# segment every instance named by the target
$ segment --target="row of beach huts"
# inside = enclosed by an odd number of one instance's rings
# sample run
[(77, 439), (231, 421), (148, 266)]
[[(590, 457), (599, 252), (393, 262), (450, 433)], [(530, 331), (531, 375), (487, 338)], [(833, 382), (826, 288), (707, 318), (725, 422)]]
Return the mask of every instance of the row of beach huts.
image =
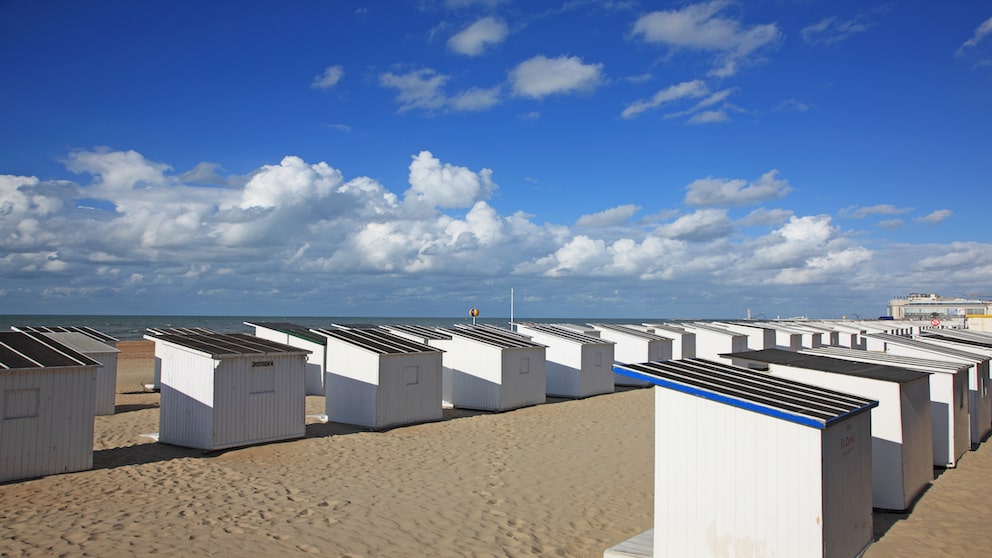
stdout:
[[(992, 432), (992, 395), (988, 392), (992, 334), (919, 322), (873, 321), (747, 321), (731, 322), (678, 322), (627, 324), (512, 323), (512, 330), (486, 325), (425, 326), (341, 324), (312, 329), (287, 322), (245, 322), (255, 333), (217, 333), (202, 329), (148, 329), (144, 338), (155, 342), (156, 371), (153, 388), (161, 391), (158, 442), (211, 451), (305, 436), (305, 395), (324, 395), (326, 420), (378, 429), (441, 419), (444, 407), (502, 411), (543, 403), (550, 397), (581, 398), (612, 392), (616, 386), (652, 386), (655, 391), (655, 528), (606, 551), (606, 555), (793, 555), (856, 556), (872, 542), (872, 509), (908, 510), (928, 487), (935, 467), (952, 468)], [(17, 327), (0, 335), (0, 482), (92, 468), (93, 415), (112, 414), (116, 371), (114, 339), (86, 327)]]

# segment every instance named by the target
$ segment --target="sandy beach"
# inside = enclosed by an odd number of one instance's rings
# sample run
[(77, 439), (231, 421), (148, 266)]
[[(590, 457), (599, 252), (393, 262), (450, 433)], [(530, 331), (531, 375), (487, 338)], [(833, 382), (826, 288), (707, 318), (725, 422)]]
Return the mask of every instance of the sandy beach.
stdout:
[[(295, 554), (334, 556), (602, 556), (605, 549), (653, 526), (653, 398), (651, 389), (633, 389), (577, 401), (552, 399), (546, 404), (499, 414), (450, 410), (442, 421), (374, 432), (308, 418), (305, 439), (210, 453), (160, 444), (142, 435), (157, 431), (158, 395), (140, 389), (152, 377), (150, 342), (124, 342), (119, 367), (116, 415), (96, 417), (93, 470), (0, 485), (0, 556), (110, 556), (160, 554), (228, 556)], [(910, 514), (875, 514), (876, 541), (866, 556), (985, 556), (992, 542), (986, 516), (992, 491), (992, 451), (987, 444), (962, 458), (959, 468), (942, 472)], [(307, 414), (323, 414), (323, 397), (307, 396)]]

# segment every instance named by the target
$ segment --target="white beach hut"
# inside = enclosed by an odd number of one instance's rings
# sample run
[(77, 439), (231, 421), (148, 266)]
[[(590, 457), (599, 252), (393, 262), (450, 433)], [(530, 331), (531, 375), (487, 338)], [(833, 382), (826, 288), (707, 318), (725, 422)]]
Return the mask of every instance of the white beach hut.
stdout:
[[(795, 322), (765, 321), (763, 324), (776, 330), (778, 336), (780, 348), (792, 350), (797, 350), (801, 348), (815, 348), (823, 345), (823, 332), (811, 330), (810, 328), (799, 325)], [(786, 339), (788, 339), (788, 345), (786, 345)]]
[(307, 358), (305, 382), (305, 395), (325, 395), (324, 383), (326, 356), (326, 337), (313, 332), (309, 328), (290, 322), (246, 322), (246, 326), (253, 327), (255, 336), (288, 345), (305, 349), (311, 352)]
[(971, 444), (975, 448), (992, 433), (992, 393), (990, 393), (990, 356), (971, 350), (960, 349), (898, 335), (877, 333), (866, 335), (868, 351), (879, 350), (897, 355), (945, 360), (953, 362), (970, 364), (969, 373), (969, 402), (970, 434)]
[(778, 335), (775, 329), (758, 322), (715, 322), (715, 324), (723, 327), (731, 331), (748, 336), (746, 344), (748, 350), (758, 350), (776, 348), (796, 348), (801, 345), (801, 339), (798, 339), (793, 343), (790, 338), (789, 347), (781, 347), (778, 343)]
[(754, 363), (764, 364), (771, 375), (811, 384), (879, 401), (878, 406), (871, 410), (872, 461), (872, 503), (875, 508), (903, 511), (909, 509), (933, 480), (933, 462), (929, 373), (895, 367), (812, 355), (779, 349), (739, 352), (733, 356)]
[[(191, 328), (177, 327), (178, 328), (168, 327), (166, 328), (157, 327), (153, 328), (146, 328), (146, 335), (143, 337), (147, 340), (155, 340), (148, 335), (154, 336), (167, 335), (208, 335), (217, 333), (206, 328), (195, 327)], [(159, 350), (167, 351), (156, 343), (155, 348), (155, 356), (153, 378), (153, 383), (144, 385), (146, 389), (150, 389), (154, 391), (159, 391), (161, 387), (161, 381), (163, 361)]]
[(102, 364), (97, 374), (96, 400), (95, 415), (113, 415), (115, 411), (116, 383), (117, 375), (117, 361), (120, 350), (116, 348), (117, 339), (86, 326), (11, 326), (16, 331), (40, 333), (61, 343), (76, 351), (93, 359)]
[(97, 372), (97, 381), (95, 397), (95, 415), (113, 415), (115, 411), (117, 369), (118, 349), (94, 338), (78, 332), (51, 332), (44, 335), (100, 363), (100, 367)]
[(206, 450), (214, 450), (303, 437), (305, 433), (305, 404), (304, 381), (307, 350), (240, 333), (230, 334), (212, 333), (185, 335), (165, 334), (144, 336), (156, 343), (156, 353), (162, 360), (162, 368), (159, 422), (159, 442)]
[(475, 325), (457, 325), (438, 330), (451, 338), (431, 340), (429, 344), (445, 351), (443, 358), (442, 398), (444, 404), (461, 408), (492, 411), (503, 411), (546, 402), (546, 347), (511, 331), (491, 326)]
[[(669, 360), (673, 359), (673, 340), (647, 331), (643, 328), (619, 324), (603, 323), (588, 324), (598, 331), (601, 338), (615, 343), (614, 358), (614, 363), (619, 364), (634, 363), (652, 361)], [(646, 380), (622, 374), (614, 373), (614, 385), (644, 387), (651, 384)]]
[(838, 347), (822, 347), (814, 349), (803, 349), (801, 353), (818, 355), (847, 360), (887, 365), (930, 373), (931, 422), (933, 463), (939, 467), (955, 467), (959, 458), (970, 448), (968, 378), (970, 364), (903, 356), (874, 351), (868, 351)]
[(737, 365), (743, 364), (731, 359), (720, 356), (725, 353), (747, 351), (748, 336), (731, 330), (714, 323), (688, 322), (678, 324), (696, 335), (696, 357)]
[(319, 328), (311, 331), (325, 338), (327, 347), (325, 408), (328, 420), (378, 429), (400, 425), (440, 420), (442, 416), (442, 350), (391, 333), (383, 329), (339, 329)]
[(645, 323), (641, 325), (650, 333), (663, 337), (668, 338), (672, 340), (672, 359), (696, 358), (696, 341), (695, 334), (677, 326), (660, 323)]
[(517, 333), (530, 337), (535, 342), (546, 346), (546, 395), (570, 398), (582, 398), (614, 391), (614, 379), (612, 369), (615, 343), (601, 338), (582, 334), (553, 324), (516, 323)]
[(96, 395), (97, 373), (100, 363), (40, 334), (10, 331), (0, 333), (0, 482), (10, 481), (90, 469), (93, 463), (94, 414)]
[(860, 349), (864, 350), (866, 347), (864, 343), (863, 336), (867, 333), (865, 329), (859, 325), (859, 322), (847, 321), (827, 321), (821, 323), (837, 332), (837, 346), (855, 349)]
[(868, 411), (877, 405), (875, 401), (708, 360), (690, 359), (614, 366), (615, 370), (649, 379), (655, 386), (655, 444), (653, 556), (816, 556), (849, 558), (860, 554), (873, 540), (871, 489), (871, 435)]

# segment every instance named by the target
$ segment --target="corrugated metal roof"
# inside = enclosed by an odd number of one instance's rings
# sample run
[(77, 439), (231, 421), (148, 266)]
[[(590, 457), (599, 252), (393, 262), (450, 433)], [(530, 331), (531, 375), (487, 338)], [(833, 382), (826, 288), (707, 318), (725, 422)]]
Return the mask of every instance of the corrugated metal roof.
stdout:
[(166, 335), (210, 335), (217, 333), (206, 328), (197, 327), (189, 328), (180, 327), (178, 328), (147, 328), (146, 333), (157, 336)]
[(118, 353), (121, 351), (113, 346), (82, 333), (78, 332), (46, 332), (41, 334), (60, 343), (74, 350), (83, 354), (108, 353)]
[(406, 333), (406, 334), (425, 339), (436, 340), (451, 340), (451, 335), (434, 328), (418, 325), (412, 325), (402, 324), (398, 325), (381, 326), (390, 331), (397, 331)]
[(517, 325), (533, 331), (539, 332), (582, 344), (615, 344), (615, 342), (585, 334), (569, 329), (551, 324), (547, 324), (522, 322)]
[(964, 345), (970, 345), (987, 348), (992, 347), (992, 336), (985, 333), (961, 330), (928, 330), (921, 333), (920, 337), (923, 339), (931, 338), (954, 342)]
[(683, 327), (691, 331), (693, 330), (700, 331), (707, 331), (728, 336), (743, 336), (744, 334), (728, 329), (725, 327), (708, 323), (693, 322), (691, 323), (680, 323), (680, 327)]
[(809, 349), (801, 349), (799, 352), (857, 361), (882, 363), (894, 366), (899, 366), (912, 369), (956, 372), (970, 368), (971, 364), (952, 362), (945, 360), (928, 359), (904, 356), (875, 351), (869, 351), (839, 347), (820, 347)]
[(100, 363), (38, 332), (26, 332), (9, 331), (0, 333), (0, 370), (34, 369), (61, 367), (100, 366)]
[(881, 340), (887, 343), (895, 344), (913, 348), (920, 350), (953, 357), (957, 358), (968, 359), (978, 362), (988, 359), (989, 357), (979, 353), (940, 345), (922, 340), (918, 340), (898, 335), (883, 333), (873, 333), (864, 336), (868, 338)]
[(701, 359), (685, 359), (681, 360), (647, 362), (640, 364), (614, 365), (614, 371), (649, 381), (655, 385), (797, 423), (821, 429), (837, 421), (871, 409), (878, 405), (875, 401), (773, 376), (767, 373)]
[(310, 354), (312, 351), (264, 339), (243, 333), (226, 334), (216, 333), (208, 334), (169, 334), (146, 336), (146, 340), (163, 341), (209, 354), (214, 358), (274, 354)]
[(320, 328), (312, 330), (316, 333), (332, 338), (337, 339), (379, 354), (405, 354), (443, 352), (440, 349), (414, 341), (378, 328), (364, 329), (349, 329)]
[(452, 328), (441, 328), (444, 332), (457, 336), (505, 349), (526, 348), (545, 348), (543, 344), (536, 343), (523, 336), (504, 329), (490, 326), (457, 324)]
[(310, 328), (289, 322), (244, 322), (247, 326), (261, 327), (296, 337), (322, 345), (326, 343), (326, 337), (312, 332)]
[(87, 326), (10, 326), (14, 331), (29, 332), (73, 332), (80, 333), (104, 343), (111, 345), (115, 345), (119, 340)]
[(636, 337), (648, 340), (658, 340), (667, 341), (671, 339), (632, 327), (617, 324), (597, 323), (591, 323), (590, 325), (602, 331), (609, 331), (621, 333), (629, 336)]
[(822, 355), (815, 355), (779, 349), (765, 349), (761, 350), (746, 351), (724, 354), (720, 356), (757, 362), (782, 365), (799, 368), (803, 368), (896, 383), (906, 383), (926, 378), (929, 374), (897, 367), (851, 360), (834, 358)]
[(681, 327), (673, 325), (658, 323), (653, 323), (647, 322), (642, 324), (643, 326), (654, 329), (656, 331), (662, 331), (677, 335), (685, 335), (689, 333), (688, 331)]

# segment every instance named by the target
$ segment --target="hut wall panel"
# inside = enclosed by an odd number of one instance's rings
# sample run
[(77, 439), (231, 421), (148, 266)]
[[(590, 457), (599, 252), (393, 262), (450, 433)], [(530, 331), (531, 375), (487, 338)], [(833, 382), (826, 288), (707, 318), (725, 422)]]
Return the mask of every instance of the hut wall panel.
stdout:
[(802, 335), (797, 333), (783, 330), (776, 330), (776, 342), (777, 348), (796, 351), (802, 348)]
[(217, 449), (301, 437), (305, 434), (305, 406), (304, 389), (305, 357), (301, 355), (233, 356), (222, 359), (214, 372), (215, 390), (214, 427), (212, 449)]
[(305, 393), (308, 395), (325, 395), (325, 388), (324, 384), (325, 378), (326, 350), (326, 345), (315, 343), (304, 339), (294, 338), (288, 344), (312, 351), (307, 357), (305, 380)]
[(818, 430), (655, 386), (656, 447), (655, 451), (654, 556), (820, 556), (822, 547), (821, 448)]
[[(546, 362), (546, 387), (547, 395), (558, 397), (582, 397), (582, 372), (580, 367), (569, 366), (549, 359)], [(612, 377), (611, 379), (611, 389), (612, 387)]]
[(377, 410), (377, 392), (379, 384), (379, 355), (362, 349), (344, 341), (327, 337), (327, 371), (325, 375), (325, 412), (331, 421), (371, 427), (375, 425)]
[[(981, 356), (976, 356), (976, 364), (970, 368), (968, 382), (969, 395), (970, 431), (971, 446), (976, 447), (992, 433), (992, 390), (988, 389), (989, 383), (989, 363), (987, 359), (979, 360)], [(898, 355), (952, 361), (957, 362), (961, 358), (942, 355), (939, 351), (939, 346), (935, 345), (936, 350), (932, 352), (896, 343), (887, 343), (875, 338), (867, 338), (869, 345), (869, 350), (882, 350), (889, 353)], [(986, 389), (980, 391), (979, 386), (983, 385)]]
[(457, 407), (484, 410), (499, 410), (501, 402), (502, 363), (500, 348), (456, 337), (450, 341), (432, 342), (432, 344), (446, 351), (442, 358), (444, 373), (443, 393), (446, 401)]
[(97, 366), (23, 371), (0, 372), (0, 482), (91, 469), (92, 462)]
[(823, 545), (822, 556), (827, 557), (841, 557), (860, 556), (873, 539), (871, 474), (872, 466), (872, 433), (868, 413), (863, 413), (847, 420), (836, 423), (823, 430), (822, 443)]
[(97, 370), (96, 401), (95, 409), (96, 415), (113, 415), (115, 411), (115, 406), (118, 352), (109, 352), (107, 353), (86, 353), (86, 355), (101, 363), (102, 366)]
[(265, 339), (284, 344), (289, 344), (289, 339), (290, 337), (287, 333), (266, 327), (258, 326), (254, 326), (255, 331), (254, 336)]
[(376, 407), (377, 411), (375, 427), (380, 428), (397, 425), (434, 421), (442, 419), (441, 386), (442, 353), (416, 353), (415, 354), (383, 355), (380, 359), (380, 376)]
[(612, 368), (614, 357), (613, 344), (598, 345), (590, 344), (582, 346), (581, 357), (581, 366), (582, 374), (580, 380), (579, 397), (586, 397), (606, 393), (613, 393), (615, 385)]
[[(647, 362), (651, 360), (648, 340), (640, 337), (634, 337), (610, 330), (605, 329), (600, 332), (600, 336), (604, 339), (615, 342), (614, 351), (614, 363), (619, 364), (626, 364)], [(652, 384), (648, 381), (636, 379), (622, 374), (614, 373), (613, 378), (615, 385), (644, 387)]]
[[(963, 400), (961, 386), (965, 381), (966, 374), (946, 374), (938, 373), (932, 375), (930, 381), (931, 421), (933, 464), (942, 467), (954, 467), (958, 458), (966, 451), (970, 445), (968, 434), (968, 418), (967, 407), (961, 407)], [(955, 432), (963, 427), (963, 435)], [(961, 445), (959, 453), (957, 446), (960, 440)]]
[(502, 388), (500, 392), (500, 404), (497, 410), (507, 410), (546, 402), (546, 395), (547, 385), (545, 347), (520, 349), (506, 349), (502, 351)]
[(580, 398), (603, 393), (611, 393), (614, 389), (613, 368), (613, 344), (581, 343), (521, 326), (519, 331), (532, 337), (534, 341), (547, 346), (545, 355), (546, 365), (546, 387), (547, 395), (562, 397), (573, 397)]
[(159, 442), (201, 449), (213, 449), (215, 383), (214, 378), (215, 361), (208, 357), (156, 342), (156, 355), (161, 358), (162, 368), (159, 419)]
[[(902, 384), (770, 363), (769, 370), (773, 375), (879, 401), (879, 405), (870, 411), (870, 447), (872, 462), (870, 489), (873, 507), (894, 510), (906, 510), (913, 500), (932, 480), (933, 457), (932, 453), (931, 418), (918, 412), (918, 408), (927, 408), (929, 401), (929, 379), (925, 377), (919, 380)], [(912, 407), (905, 409), (902, 404), (904, 397), (902, 386), (917, 384), (908, 395), (916, 397)], [(926, 438), (904, 435), (905, 429), (925, 432)], [(908, 446), (915, 441), (917, 446)], [(911, 477), (904, 475), (908, 471)]]
[[(907, 492), (906, 497), (906, 506), (911, 506), (933, 479), (933, 439), (930, 393), (929, 383), (935, 380), (935, 373), (926, 380), (903, 384), (900, 395), (903, 412), (903, 421), (901, 430), (903, 439), (904, 465), (902, 476), (906, 481)], [(912, 492), (913, 486), (917, 487), (917, 492)]]
[(992, 432), (992, 391), (990, 387), (989, 361), (985, 360), (975, 367), (974, 377), (969, 376), (971, 398), (974, 403), (973, 407), (978, 409), (972, 413), (975, 417), (972, 444), (976, 445), (987, 439)]
[(970, 402), (967, 389), (968, 381), (967, 373), (955, 374), (954, 385), (954, 400), (955, 418), (954, 447), (957, 452), (956, 457), (958, 460), (964, 454), (964, 450), (969, 449), (971, 441), (970, 432), (970, 418), (971, 414), (969, 404)]

